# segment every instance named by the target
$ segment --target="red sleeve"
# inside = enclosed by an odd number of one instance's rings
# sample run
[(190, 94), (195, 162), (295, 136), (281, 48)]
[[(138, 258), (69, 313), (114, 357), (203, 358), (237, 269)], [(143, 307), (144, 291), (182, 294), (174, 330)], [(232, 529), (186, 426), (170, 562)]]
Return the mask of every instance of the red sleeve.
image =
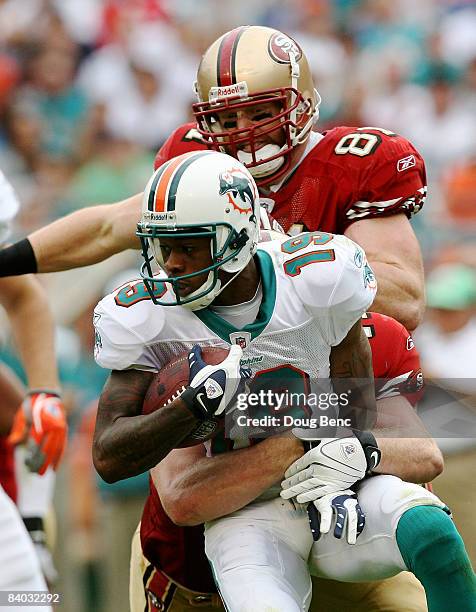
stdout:
[(413, 339), (405, 327), (391, 317), (376, 313), (368, 313), (362, 322), (371, 346), (377, 399), (394, 396), (400, 394), (405, 396), (413, 406), (422, 398), (424, 382), (419, 354), (415, 346)]
[(180, 584), (191, 590), (206, 593), (216, 592), (212, 574), (204, 551), (203, 526), (199, 525), (192, 527), (180, 527), (173, 523), (164, 510), (156, 489), (150, 478), (150, 492), (143, 511), (140, 532), (142, 550), (144, 555), (155, 567)]
[[(423, 207), (427, 191), (424, 159), (408, 140), (396, 134), (388, 134), (373, 128), (358, 128), (346, 138), (353, 136), (353, 140), (345, 140), (345, 134), (339, 142), (344, 151), (348, 149), (346, 156), (349, 162), (358, 168), (358, 181), (354, 199), (345, 212), (345, 226), (361, 219), (391, 215), (404, 212), (409, 218)], [(354, 147), (362, 146), (369, 151), (366, 155), (361, 156), (357, 155), (358, 148), (352, 148), (352, 142)], [(370, 141), (365, 139), (365, 134), (369, 135)], [(369, 141), (373, 146), (365, 148)]]
[(395, 344), (397, 351), (394, 368), (395, 372), (394, 380), (397, 387), (402, 395), (405, 395), (414, 407), (421, 398), (423, 394), (424, 382), (424, 378), (421, 366), (419, 353), (412, 337), (405, 327), (396, 321), (400, 331)]
[(191, 151), (207, 149), (207, 146), (196, 129), (196, 124), (192, 123), (187, 123), (176, 129), (168, 138), (159, 150), (156, 155), (154, 163), (154, 170), (170, 159), (177, 156)]
[(13, 446), (8, 441), (6, 436), (0, 436), (0, 484), (11, 499), (15, 502), (17, 501), (17, 486), (15, 473), (14, 450)]

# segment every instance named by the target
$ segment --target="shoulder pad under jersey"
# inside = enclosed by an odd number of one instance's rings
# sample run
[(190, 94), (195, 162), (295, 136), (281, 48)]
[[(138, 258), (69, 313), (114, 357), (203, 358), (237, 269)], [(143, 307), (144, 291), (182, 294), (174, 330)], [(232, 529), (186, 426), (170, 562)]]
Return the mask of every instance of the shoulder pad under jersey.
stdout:
[(164, 307), (154, 304), (150, 298), (142, 281), (136, 280), (121, 287), (105, 297), (99, 302), (94, 311), (93, 320), (95, 331), (95, 349), (94, 354), (96, 362), (103, 368), (121, 370), (136, 366), (142, 369), (157, 369), (156, 364), (147, 358), (147, 347), (158, 342), (165, 322), (165, 316)]
[(289, 239), (281, 243), (282, 263), (285, 274), (292, 278), (294, 290), (310, 314), (321, 319), (327, 331), (327, 339), (330, 345), (339, 344), (352, 326), (372, 303), (376, 292), (376, 279), (367, 261), (363, 249), (345, 236), (318, 232), (308, 232)]

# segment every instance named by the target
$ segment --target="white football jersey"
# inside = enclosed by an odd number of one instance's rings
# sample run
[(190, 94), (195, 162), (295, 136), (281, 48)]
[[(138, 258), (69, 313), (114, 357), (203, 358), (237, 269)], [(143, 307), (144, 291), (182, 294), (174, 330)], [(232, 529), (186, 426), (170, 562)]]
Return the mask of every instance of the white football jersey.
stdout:
[[(331, 347), (339, 344), (372, 303), (376, 292), (375, 278), (360, 247), (344, 236), (313, 232), (260, 244), (256, 256), (260, 271), (263, 297), (256, 321), (238, 329), (209, 308), (194, 312), (179, 306), (164, 307), (153, 303), (142, 280), (135, 280), (122, 286), (99, 302), (94, 313), (96, 335), (95, 358), (100, 366), (112, 370), (137, 369), (157, 371), (175, 357), (188, 351), (194, 344), (227, 348), (234, 343), (243, 348), (242, 366), (252, 370), (254, 389), (259, 388), (261, 374), (265, 389), (276, 382), (294, 393), (316, 392), (314, 383), (325, 385), (318, 390), (329, 390), (329, 381), (315, 380), (329, 377)], [(221, 431), (207, 446), (208, 452), (213, 454), (250, 445), (250, 437), (261, 437), (262, 430), (235, 430), (231, 424), (233, 440), (228, 440)], [(166, 297), (167, 287), (157, 288), (162, 300)], [(271, 491), (265, 497), (278, 495), (278, 491)]]
[[(229, 347), (234, 342), (243, 348), (243, 366), (250, 367), (255, 377), (262, 370), (280, 369), (284, 377), (287, 371), (304, 373), (311, 378), (328, 377), (330, 348), (341, 342), (352, 326), (372, 303), (376, 290), (376, 282), (362, 249), (346, 237), (316, 232), (260, 244), (257, 255), (263, 290), (263, 298), (256, 321), (238, 329), (208, 308), (195, 312), (179, 306), (162, 307), (152, 302), (142, 280), (134, 280), (123, 285), (100, 301), (95, 310), (94, 321), (96, 332), (95, 359), (100, 366), (113, 370), (132, 368), (157, 371), (175, 357), (189, 350), (193, 345)], [(164, 284), (162, 297), (170, 290)]]
[[(260, 244), (257, 254), (263, 289), (263, 298), (256, 321), (238, 329), (208, 308), (195, 312), (179, 306), (162, 307), (154, 304), (141, 280), (134, 280), (120, 287), (100, 301), (94, 312), (96, 335), (95, 359), (103, 368), (119, 370), (130, 368), (157, 371), (176, 356), (188, 351), (193, 345), (229, 347), (233, 342), (243, 347), (243, 365), (251, 368), (253, 373), (274, 368), (290, 368), (304, 372), (312, 378), (327, 377), (329, 373), (329, 356), (331, 347), (339, 344), (373, 301), (376, 290), (375, 279), (360, 247), (344, 236), (313, 232), (290, 238)], [(167, 288), (164, 284), (161, 299), (166, 298)]]

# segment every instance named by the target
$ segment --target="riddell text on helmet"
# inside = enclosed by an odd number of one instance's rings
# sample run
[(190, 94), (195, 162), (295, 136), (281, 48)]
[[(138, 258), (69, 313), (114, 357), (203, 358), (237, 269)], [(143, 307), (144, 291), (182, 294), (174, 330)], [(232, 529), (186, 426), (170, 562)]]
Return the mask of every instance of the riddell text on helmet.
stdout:
[(210, 101), (216, 101), (225, 98), (237, 96), (244, 97), (248, 96), (248, 89), (247, 85), (245, 81), (242, 81), (233, 85), (222, 87), (213, 87), (210, 89), (209, 98)]

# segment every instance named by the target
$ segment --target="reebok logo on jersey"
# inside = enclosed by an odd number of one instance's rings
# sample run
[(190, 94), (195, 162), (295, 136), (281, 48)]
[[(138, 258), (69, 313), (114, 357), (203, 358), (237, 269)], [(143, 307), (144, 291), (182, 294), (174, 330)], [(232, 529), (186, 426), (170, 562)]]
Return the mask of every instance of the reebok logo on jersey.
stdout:
[(397, 171), (400, 172), (404, 171), (410, 168), (415, 166), (416, 164), (415, 156), (414, 155), (410, 155), (406, 157), (399, 160), (398, 159), (397, 166)]
[(354, 264), (355, 264), (357, 268), (362, 268), (364, 260), (364, 255), (363, 251), (359, 248), (355, 248), (354, 260)]
[(406, 350), (408, 351), (412, 350), (415, 346), (413, 338), (410, 336), (408, 336), (406, 343)]

